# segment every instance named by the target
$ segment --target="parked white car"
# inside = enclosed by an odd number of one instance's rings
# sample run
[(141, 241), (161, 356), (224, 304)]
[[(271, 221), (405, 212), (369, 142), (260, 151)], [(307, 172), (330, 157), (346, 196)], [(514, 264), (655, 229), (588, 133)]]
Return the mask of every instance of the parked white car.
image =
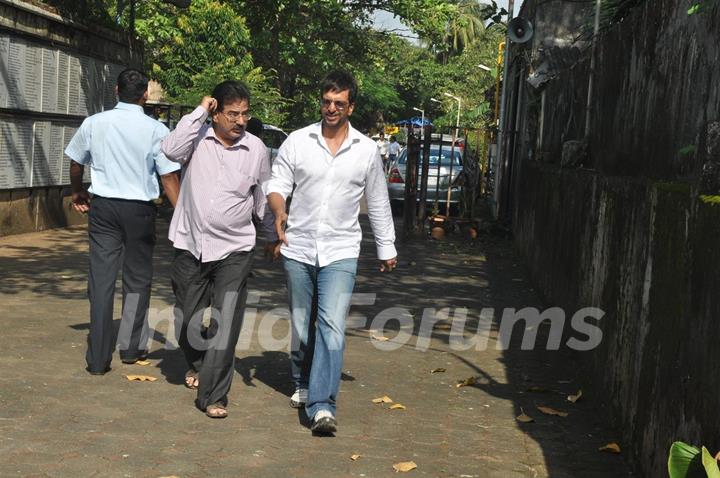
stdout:
[(279, 148), (288, 135), (281, 129), (273, 125), (263, 124), (263, 129), (262, 138), (261, 138), (267, 147), (272, 161), (273, 161), (277, 155)]

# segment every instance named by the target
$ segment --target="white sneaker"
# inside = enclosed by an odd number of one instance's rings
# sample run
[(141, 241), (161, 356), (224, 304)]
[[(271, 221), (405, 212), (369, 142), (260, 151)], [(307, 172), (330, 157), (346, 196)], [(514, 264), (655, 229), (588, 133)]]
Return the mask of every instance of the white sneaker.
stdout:
[(324, 434), (334, 434), (337, 430), (337, 422), (334, 416), (330, 411), (326, 410), (320, 410), (315, 414), (311, 428), (313, 432)]
[(308, 390), (304, 388), (297, 388), (291, 397), (290, 402), (290, 406), (293, 408), (299, 408), (303, 407), (306, 403), (308, 398)]
[(324, 418), (329, 418), (334, 419), (334, 415), (328, 410), (323, 410), (325, 409), (318, 411), (313, 418), (313, 421), (318, 421)]

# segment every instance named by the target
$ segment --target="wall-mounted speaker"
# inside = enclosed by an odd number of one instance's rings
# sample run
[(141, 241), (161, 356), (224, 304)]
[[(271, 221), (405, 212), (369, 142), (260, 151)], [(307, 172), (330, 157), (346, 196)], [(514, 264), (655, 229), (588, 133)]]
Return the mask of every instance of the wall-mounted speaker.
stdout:
[(524, 43), (530, 40), (533, 36), (534, 32), (533, 27), (531, 22), (521, 17), (517, 17), (512, 19), (508, 25), (508, 35), (511, 41), (518, 43)]

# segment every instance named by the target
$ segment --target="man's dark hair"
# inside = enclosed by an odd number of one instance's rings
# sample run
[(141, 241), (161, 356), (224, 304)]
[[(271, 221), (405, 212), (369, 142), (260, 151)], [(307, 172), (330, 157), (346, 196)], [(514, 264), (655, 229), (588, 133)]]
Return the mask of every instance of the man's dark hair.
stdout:
[(341, 70), (335, 70), (328, 73), (321, 83), (320, 88), (321, 97), (329, 91), (341, 91), (348, 90), (350, 94), (348, 95), (350, 104), (354, 104), (357, 93), (357, 83), (354, 77), (348, 72)]
[(245, 131), (246, 131), (258, 137), (262, 137), (263, 128), (263, 124), (261, 120), (255, 117), (251, 117), (247, 122), (245, 126)]
[(126, 103), (138, 103), (148, 89), (148, 77), (141, 72), (135, 69), (124, 69), (119, 75), (117, 79), (118, 96), (120, 101)]
[(224, 105), (229, 102), (247, 100), (249, 104), (250, 98), (250, 94), (246, 85), (240, 81), (234, 80), (227, 80), (215, 86), (211, 96), (217, 100), (217, 111), (223, 111)]

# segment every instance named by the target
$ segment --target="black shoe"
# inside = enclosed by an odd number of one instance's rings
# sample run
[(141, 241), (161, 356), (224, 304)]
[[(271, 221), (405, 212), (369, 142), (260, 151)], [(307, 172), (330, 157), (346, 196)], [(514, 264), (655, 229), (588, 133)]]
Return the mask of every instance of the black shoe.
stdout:
[(311, 431), (316, 433), (325, 434), (332, 434), (336, 433), (337, 429), (337, 422), (335, 418), (331, 416), (325, 416), (314, 421), (311, 427)]
[(126, 358), (128, 357), (122, 358), (121, 356), (121, 362), (124, 364), (129, 364), (129, 365), (137, 363), (138, 361), (142, 361), (146, 360), (148, 356), (148, 351), (143, 351), (145, 352), (141, 352), (139, 356), (134, 358)]
[(91, 369), (89, 368), (91, 367), (86, 367), (86, 371), (92, 375), (100, 376), (105, 374), (111, 371), (111, 369), (109, 366), (104, 369), (105, 370), (99, 371), (95, 371)]

